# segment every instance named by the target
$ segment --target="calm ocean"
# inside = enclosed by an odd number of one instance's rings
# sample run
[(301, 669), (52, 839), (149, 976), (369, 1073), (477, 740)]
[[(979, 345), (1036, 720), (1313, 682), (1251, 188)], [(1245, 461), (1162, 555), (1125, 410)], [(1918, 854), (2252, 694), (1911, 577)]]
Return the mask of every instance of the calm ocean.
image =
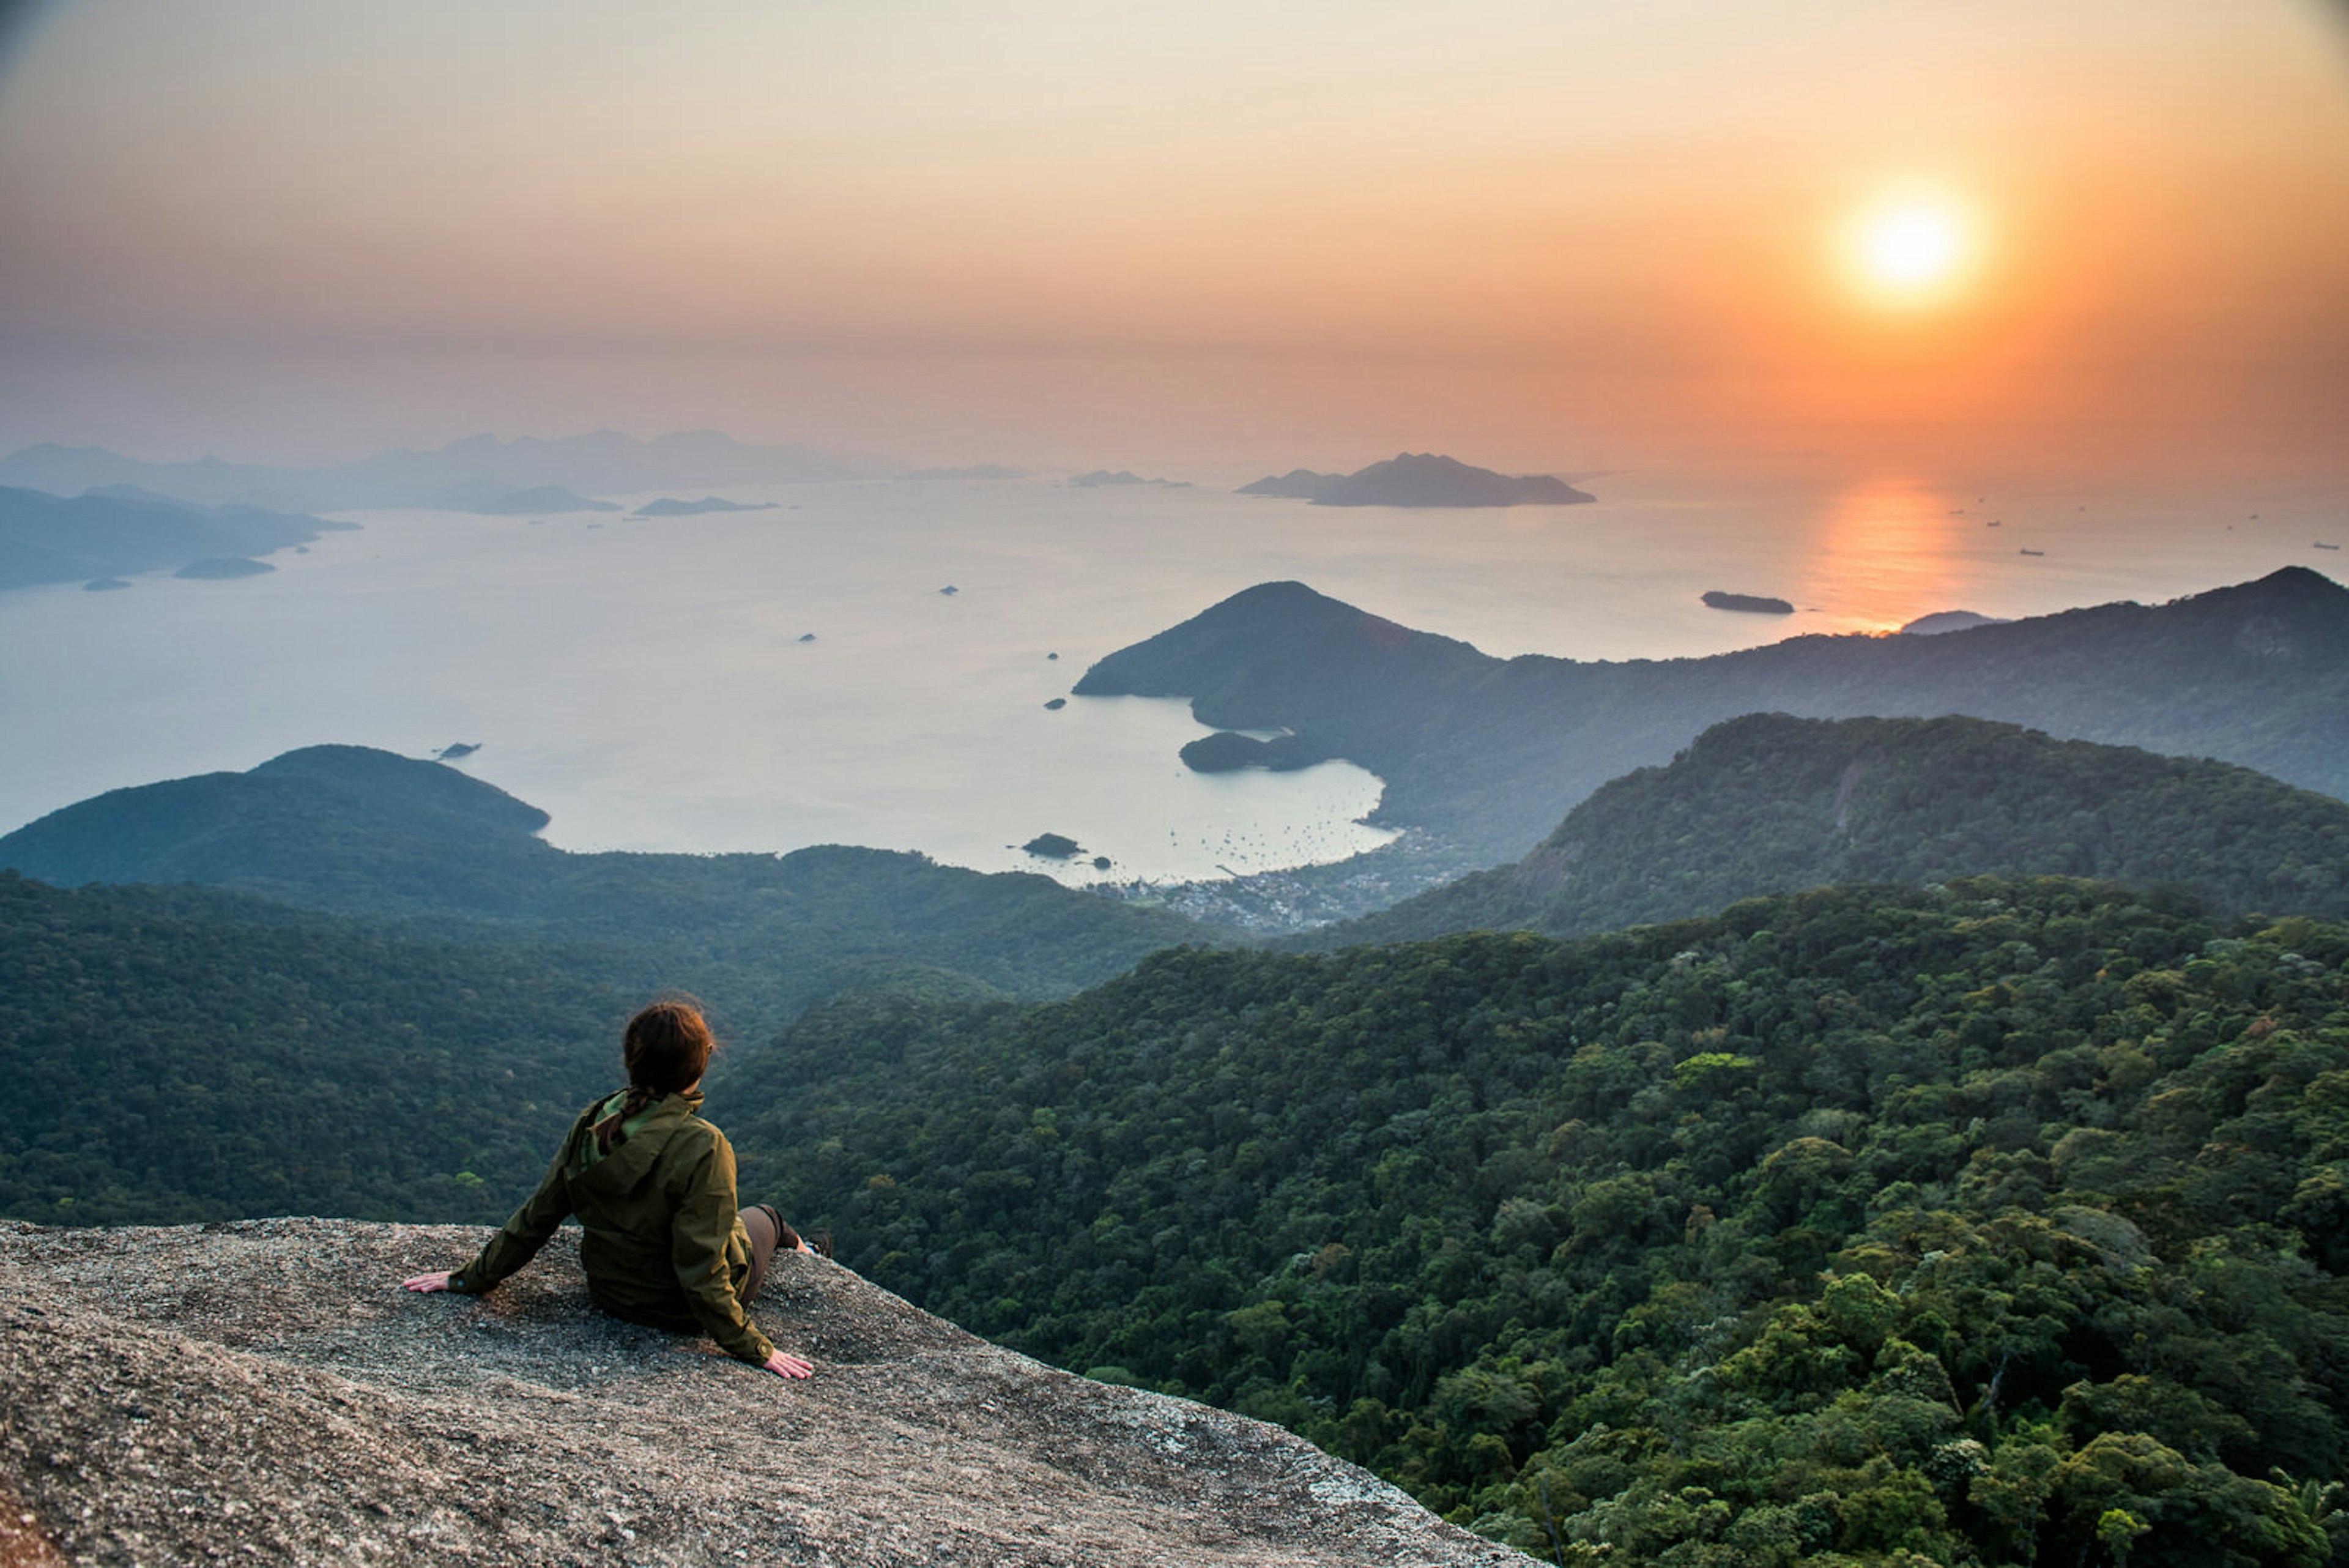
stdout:
[[(1697, 656), (1806, 632), (1881, 631), (1937, 609), (2016, 617), (2123, 598), (2158, 601), (2302, 563), (2341, 577), (2349, 493), (2255, 493), (1932, 482), (1890, 472), (1862, 478), (1652, 471), (1588, 479), (1599, 505), (1451, 512), (1318, 508), (1199, 488), (1067, 488), (1040, 482), (872, 483), (729, 490), (778, 510), (643, 521), (611, 514), (498, 518), (421, 512), (348, 514), (365, 528), (273, 557), (274, 575), (223, 582), (143, 576), (129, 593), (48, 587), (0, 594), (0, 831), (105, 789), (257, 763), (285, 749), (330, 741), (420, 753), (457, 741), (481, 744), (465, 769), (554, 814), (548, 839), (570, 849), (784, 850), (826, 841), (921, 850), (948, 863), (1092, 877), (1090, 864), (1049, 867), (1015, 846), (1050, 830), (1112, 859), (1112, 877), (1192, 878), (1334, 859), (1382, 840), (1355, 820), (1376, 803), (1379, 781), (1345, 763), (1288, 774), (1192, 775), (1174, 753), (1201, 730), (1176, 701), (1076, 699), (1048, 711), (1091, 662), (1260, 580), (1292, 577), (1407, 625), (1468, 640), (1490, 653), (1617, 659)], [(1707, 588), (1782, 597), (1799, 607), (1786, 618), (1720, 612), (1698, 603)]]

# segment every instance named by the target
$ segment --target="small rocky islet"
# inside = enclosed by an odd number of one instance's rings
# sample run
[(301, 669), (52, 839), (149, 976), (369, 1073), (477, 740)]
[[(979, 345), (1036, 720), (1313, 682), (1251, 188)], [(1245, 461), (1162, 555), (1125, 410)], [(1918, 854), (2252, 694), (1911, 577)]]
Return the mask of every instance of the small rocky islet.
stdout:
[(1744, 613), (1777, 615), (1789, 615), (1795, 612), (1795, 606), (1789, 601), (1778, 597), (1719, 590), (1708, 590), (1701, 596), (1702, 604), (1714, 609)]

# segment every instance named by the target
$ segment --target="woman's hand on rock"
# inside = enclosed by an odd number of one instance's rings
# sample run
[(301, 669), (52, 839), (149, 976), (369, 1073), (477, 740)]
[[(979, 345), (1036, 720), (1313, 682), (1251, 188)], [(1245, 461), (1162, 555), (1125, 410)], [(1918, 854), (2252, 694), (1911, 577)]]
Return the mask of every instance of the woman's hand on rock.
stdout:
[(771, 1354), (762, 1365), (764, 1370), (787, 1379), (806, 1378), (814, 1371), (812, 1363), (797, 1355), (777, 1351)]
[(443, 1292), (449, 1289), (453, 1272), (440, 1272), (415, 1276), (403, 1281), (404, 1287), (410, 1292)]

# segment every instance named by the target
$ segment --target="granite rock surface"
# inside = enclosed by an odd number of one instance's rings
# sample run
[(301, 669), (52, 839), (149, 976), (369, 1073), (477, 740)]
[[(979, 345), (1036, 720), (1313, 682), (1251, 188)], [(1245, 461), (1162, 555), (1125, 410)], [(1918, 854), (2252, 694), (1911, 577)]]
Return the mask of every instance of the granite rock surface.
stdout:
[(1526, 1559), (1438, 1521), (1397, 1490), (1273, 1427), (1165, 1396), (1090, 1382), (988, 1345), (816, 1257), (781, 1257), (755, 1312), (776, 1343), (816, 1360), (816, 1376), (791, 1384), (718, 1355), (710, 1345), (608, 1319), (588, 1303), (571, 1229), (501, 1290), (481, 1299), (405, 1293), (402, 1277), (462, 1263), (485, 1236), (479, 1229), (281, 1219), (164, 1229), (63, 1230), (0, 1221), (0, 1560), (11, 1563), (963, 1564), (1523, 1564)]

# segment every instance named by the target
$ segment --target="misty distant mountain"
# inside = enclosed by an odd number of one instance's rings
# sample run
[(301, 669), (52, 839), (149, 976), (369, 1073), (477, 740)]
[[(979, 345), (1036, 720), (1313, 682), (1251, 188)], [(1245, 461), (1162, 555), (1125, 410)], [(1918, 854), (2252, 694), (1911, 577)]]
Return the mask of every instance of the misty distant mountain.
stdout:
[(1808, 636), (1706, 659), (1588, 662), (1530, 655), (1503, 661), (1454, 639), (1406, 628), (1294, 583), (1262, 584), (1094, 665), (1073, 689), (1079, 694), (1185, 695), (1197, 719), (1227, 731), (1288, 730), (1296, 752), (1349, 759), (1381, 776), (1387, 788), (1373, 820), (1425, 828), (1469, 866), (1520, 856), (1594, 789), (1633, 768), (1664, 763), (1711, 725), (1744, 713), (1775, 711), (1818, 718), (1971, 715), (2023, 724), (2054, 735), (2230, 761), (2299, 785), (2349, 799), (2349, 591), (2313, 571), (2290, 566), (2258, 581), (2155, 606), (2118, 603), (1930, 637)]
[(529, 513), (556, 514), (584, 512), (613, 513), (623, 509), (616, 504), (584, 497), (559, 484), (547, 484), (514, 491), (470, 508), (480, 514), (520, 514)]
[[(355, 524), (242, 507), (202, 508), (128, 488), (67, 499), (30, 490), (0, 487), (0, 589), (76, 581), (91, 582), (162, 569), (191, 576), (244, 575), (267, 568), (249, 558), (316, 539), (323, 532), (353, 529)], [(242, 559), (247, 566), (231, 574), (198, 565)]]
[(0, 484), (20, 484), (62, 495), (125, 484), (200, 504), (234, 504), (306, 512), (385, 507), (428, 507), (469, 511), (536, 485), (558, 485), (584, 494), (641, 493), (739, 484), (836, 481), (862, 477), (856, 467), (799, 445), (753, 446), (712, 431), (678, 432), (647, 441), (610, 431), (554, 441), (472, 436), (429, 452), (398, 449), (347, 463), (309, 468), (229, 463), (215, 458), (180, 463), (149, 463), (96, 448), (67, 448), (46, 442), (0, 459)]
[(895, 474), (896, 480), (912, 482), (931, 481), (985, 481), (1015, 480), (1029, 477), (1028, 472), (994, 463), (979, 463), (968, 465), (925, 468)]
[(1971, 876), (2068, 876), (2188, 889), (2220, 913), (2349, 916), (2349, 804), (2229, 763), (2054, 738), (2013, 725), (1970, 718), (1812, 720), (1760, 712), (1713, 725), (1666, 767), (1640, 769), (1599, 787), (1521, 862), (1467, 876), (1375, 914), (1292, 940), (1290, 946), (1326, 949), (1362, 942), (1419, 940), (1459, 930), (1526, 929), (1563, 937), (1712, 914), (1737, 900), (1854, 881), (1920, 887)]
[(1551, 475), (1510, 476), (1464, 463), (1444, 454), (1406, 452), (1345, 475), (1325, 474), (1300, 468), (1280, 476), (1268, 476), (1240, 488), (1237, 493), (1306, 500), (1315, 504), (1334, 506), (1479, 507), (1592, 503), (1596, 498)]
[(706, 496), (697, 501), (663, 497), (640, 507), (632, 514), (640, 517), (675, 516), (775, 509), (776, 503), (740, 503), (715, 496)]
[(175, 509), (188, 509), (191, 504), (132, 484), (122, 483), (88, 489), (82, 493), (82, 497), (115, 501), (136, 505), (160, 506)]
[(1073, 487), (1158, 486), (1171, 488), (1189, 488), (1190, 482), (1171, 480), (1161, 477), (1145, 478), (1130, 471), (1096, 470), (1070, 476), (1067, 483)]

